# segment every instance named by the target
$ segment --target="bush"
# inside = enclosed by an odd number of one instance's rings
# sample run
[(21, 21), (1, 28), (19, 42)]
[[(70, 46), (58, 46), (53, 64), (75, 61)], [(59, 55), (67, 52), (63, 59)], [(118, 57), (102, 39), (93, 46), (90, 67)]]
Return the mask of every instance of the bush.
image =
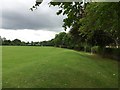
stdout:
[(91, 46), (85, 46), (84, 49), (86, 52), (91, 52)]
[(98, 54), (102, 56), (103, 57), (109, 58), (113, 59), (120, 60), (120, 48), (102, 48), (98, 46), (95, 46), (91, 48), (92, 53)]
[(84, 51), (84, 46), (76, 45), (75, 44), (74, 49), (80, 51)]
[(100, 54), (100, 50), (101, 51), (99, 46), (94, 46), (91, 48), (91, 52), (96, 54)]
[(120, 48), (105, 48), (104, 51), (104, 57), (112, 58), (113, 59), (120, 60)]

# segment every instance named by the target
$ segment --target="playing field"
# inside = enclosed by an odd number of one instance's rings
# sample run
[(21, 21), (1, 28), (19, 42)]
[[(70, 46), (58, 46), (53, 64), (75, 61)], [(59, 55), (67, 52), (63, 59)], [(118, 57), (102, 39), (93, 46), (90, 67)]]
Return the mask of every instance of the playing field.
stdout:
[(101, 88), (111, 88), (118, 87), (118, 65), (117, 61), (108, 59), (104, 59), (98, 56), (89, 54), (90, 53), (79, 52), (72, 50), (59, 48), (49, 47), (34, 47), (28, 46), (24, 47), (20, 46), (5, 46), (4, 45), (2, 54), (3, 58), (2, 60), (3, 78), (2, 77), (3, 84), (3, 88), (52, 88)]

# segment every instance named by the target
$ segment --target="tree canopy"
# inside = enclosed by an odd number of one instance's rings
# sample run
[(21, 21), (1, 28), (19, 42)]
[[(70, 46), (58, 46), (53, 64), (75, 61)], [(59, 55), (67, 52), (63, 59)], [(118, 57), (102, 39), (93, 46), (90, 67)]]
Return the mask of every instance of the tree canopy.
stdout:
[[(118, 27), (119, 27), (118, 22), (119, 24), (119, 18), (118, 13), (119, 15), (118, 7), (119, 9), (119, 3), (117, 2), (100, 2), (94, 3), (96, 2), (84, 3), (83, 5), (83, 2), (50, 2), (49, 5), (52, 6), (58, 6), (60, 8), (56, 14), (58, 15), (62, 14), (67, 16), (68, 17), (63, 20), (64, 23), (63, 26), (66, 31), (67, 27), (70, 28), (70, 32), (74, 39), (75, 39), (79, 42), (84, 42), (92, 45), (92, 46), (96, 45), (100, 46), (104, 46), (108, 45), (113, 44), (117, 46), (119, 46), (120, 42), (120, 31)], [(37, 2), (35, 3), (38, 5), (41, 3)]]

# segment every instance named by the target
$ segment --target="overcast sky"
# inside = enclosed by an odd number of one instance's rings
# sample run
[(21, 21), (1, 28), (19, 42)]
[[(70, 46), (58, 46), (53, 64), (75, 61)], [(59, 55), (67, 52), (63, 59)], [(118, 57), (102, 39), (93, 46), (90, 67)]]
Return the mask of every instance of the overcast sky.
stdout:
[(0, 21), (2, 18), (2, 25), (0, 27), (0, 36), (5, 37), (12, 40), (17, 38), (22, 40), (23, 41), (38, 41), (49, 40), (53, 38), (54, 38), (55, 34), (60, 32), (63, 31), (64, 31), (62, 27), (63, 23), (63, 18), (65, 18), (66, 17), (61, 15), (57, 17), (56, 12), (59, 9), (56, 7), (49, 7), (48, 2), (51, 0), (44, 0), (44, 1), (37, 10), (34, 10), (33, 12), (29, 10), (35, 3), (36, 0), (1, 0), (2, 4), (2, 11), (0, 8), (0, 13), (1, 11), (2, 15), (0, 15)]

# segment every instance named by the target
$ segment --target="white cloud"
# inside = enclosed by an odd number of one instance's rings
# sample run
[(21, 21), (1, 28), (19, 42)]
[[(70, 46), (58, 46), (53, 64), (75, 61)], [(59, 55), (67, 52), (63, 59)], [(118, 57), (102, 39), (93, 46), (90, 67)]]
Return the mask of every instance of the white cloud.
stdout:
[(0, 29), (0, 35), (1, 37), (5, 37), (7, 39), (13, 40), (17, 38), (18, 39), (22, 40), (23, 41), (27, 41), (25, 42), (30, 41), (28, 42), (35, 41), (40, 41), (49, 40), (55, 37), (55, 34), (57, 34), (57, 32), (44, 30), (30, 30), (26, 29), (22, 30), (8, 30)]

